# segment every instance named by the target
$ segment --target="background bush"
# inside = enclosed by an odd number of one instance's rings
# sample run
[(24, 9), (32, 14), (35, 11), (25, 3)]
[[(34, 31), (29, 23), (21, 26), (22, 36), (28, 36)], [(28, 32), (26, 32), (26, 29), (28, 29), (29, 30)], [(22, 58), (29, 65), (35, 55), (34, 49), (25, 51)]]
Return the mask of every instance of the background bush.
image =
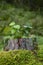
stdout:
[[(0, 0), (0, 20), (1, 22), (0, 22), (0, 33), (5, 33), (6, 32), (6, 28), (8, 30), (8, 26), (10, 22), (13, 22), (13, 21), (16, 22), (17, 24), (20, 24), (20, 25), (28, 25), (29, 26), (29, 25), (32, 25), (33, 29), (32, 32), (36, 34), (43, 35), (43, 11), (42, 12), (40, 11), (40, 6), (43, 9), (43, 4), (42, 4), (43, 3), (42, 0), (22, 0), (22, 1), (21, 0)], [(37, 8), (39, 9), (36, 11)], [(20, 5), (22, 3), (23, 5)], [(29, 9), (31, 9), (31, 11)], [(34, 12), (33, 10), (35, 10)], [(21, 24), (21, 22), (23, 23)], [(12, 1), (13, 1), (13, 4)], [(37, 3), (35, 4), (35, 3)], [(5, 25), (7, 25), (5, 26)], [(19, 2), (18, 2), (19, 1)], [(39, 5), (40, 4), (40, 5)], [(41, 5), (42, 5), (42, 6)], [(18, 7), (17, 7), (18, 6)], [(40, 23), (39, 23), (40, 22)], [(3, 29), (2, 28), (3, 28)], [(1, 29), (2, 29), (2, 30)], [(1, 34), (0, 35), (1, 35)]]
[(6, 1), (7, 3), (14, 4), (17, 6), (22, 7), (20, 6), (25, 7), (26, 7), (26, 6), (30, 8), (32, 10), (36, 10), (40, 8), (41, 10), (43, 6), (43, 0), (0, 0), (1, 1)]

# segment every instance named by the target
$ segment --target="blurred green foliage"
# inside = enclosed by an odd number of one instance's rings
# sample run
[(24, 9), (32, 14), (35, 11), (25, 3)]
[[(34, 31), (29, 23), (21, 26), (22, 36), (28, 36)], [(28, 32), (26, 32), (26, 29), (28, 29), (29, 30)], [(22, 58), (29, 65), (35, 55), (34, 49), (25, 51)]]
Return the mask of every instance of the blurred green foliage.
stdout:
[(40, 8), (41, 9), (43, 9), (42, 6), (43, 8), (43, 0), (0, 0), (0, 2), (4, 1), (11, 4), (15, 5), (17, 7), (27, 7), (32, 10), (36, 10)]
[[(23, 7), (17, 8), (19, 7), (15, 7), (15, 5), (10, 4), (4, 1), (5, 2), (1, 1), (3, 2), (0, 2), (0, 32), (1, 34), (4, 30), (5, 29), (9, 29), (8, 28), (9, 23), (13, 21), (17, 24), (22, 25), (27, 25), (27, 26), (31, 25), (33, 28), (32, 33), (39, 34), (39, 35), (43, 35), (43, 10), (41, 13), (40, 10), (34, 11), (29, 11), (28, 8), (24, 7), (23, 9)], [(25, 10), (25, 8), (26, 8), (26, 9)], [(39, 22), (40, 22), (40, 23), (39, 24)], [(2, 28), (3, 28), (3, 29), (2, 29)]]

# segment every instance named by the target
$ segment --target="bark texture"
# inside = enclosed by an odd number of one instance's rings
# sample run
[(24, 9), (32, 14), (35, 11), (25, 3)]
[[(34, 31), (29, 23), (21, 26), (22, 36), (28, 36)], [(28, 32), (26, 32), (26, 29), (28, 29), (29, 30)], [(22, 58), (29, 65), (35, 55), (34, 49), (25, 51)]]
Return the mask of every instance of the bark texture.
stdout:
[(8, 51), (9, 50), (20, 49), (33, 50), (35, 49), (35, 47), (37, 44), (36, 40), (32, 40), (32, 38), (22, 38), (18, 39), (9, 39), (8, 42), (7, 46), (5, 46), (4, 50)]

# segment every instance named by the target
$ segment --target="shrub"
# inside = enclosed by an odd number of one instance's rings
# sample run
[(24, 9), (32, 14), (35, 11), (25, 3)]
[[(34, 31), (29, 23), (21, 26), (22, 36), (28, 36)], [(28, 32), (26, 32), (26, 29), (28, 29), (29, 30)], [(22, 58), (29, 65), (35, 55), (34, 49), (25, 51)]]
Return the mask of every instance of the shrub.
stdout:
[(13, 51), (5, 52), (5, 51), (0, 53), (0, 65), (43, 65), (41, 63), (36, 60), (34, 54), (33, 56), (33, 52), (26, 50), (17, 50)]

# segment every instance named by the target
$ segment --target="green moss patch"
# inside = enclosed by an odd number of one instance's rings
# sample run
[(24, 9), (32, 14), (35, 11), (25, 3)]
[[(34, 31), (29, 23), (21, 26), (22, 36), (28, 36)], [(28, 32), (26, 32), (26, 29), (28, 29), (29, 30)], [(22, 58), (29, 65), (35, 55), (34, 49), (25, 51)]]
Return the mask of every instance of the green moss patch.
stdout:
[(13, 51), (4, 52), (6, 51), (4, 51), (0, 53), (0, 65), (43, 65), (38, 61), (37, 61), (33, 53), (33, 52), (26, 50), (17, 50)]

